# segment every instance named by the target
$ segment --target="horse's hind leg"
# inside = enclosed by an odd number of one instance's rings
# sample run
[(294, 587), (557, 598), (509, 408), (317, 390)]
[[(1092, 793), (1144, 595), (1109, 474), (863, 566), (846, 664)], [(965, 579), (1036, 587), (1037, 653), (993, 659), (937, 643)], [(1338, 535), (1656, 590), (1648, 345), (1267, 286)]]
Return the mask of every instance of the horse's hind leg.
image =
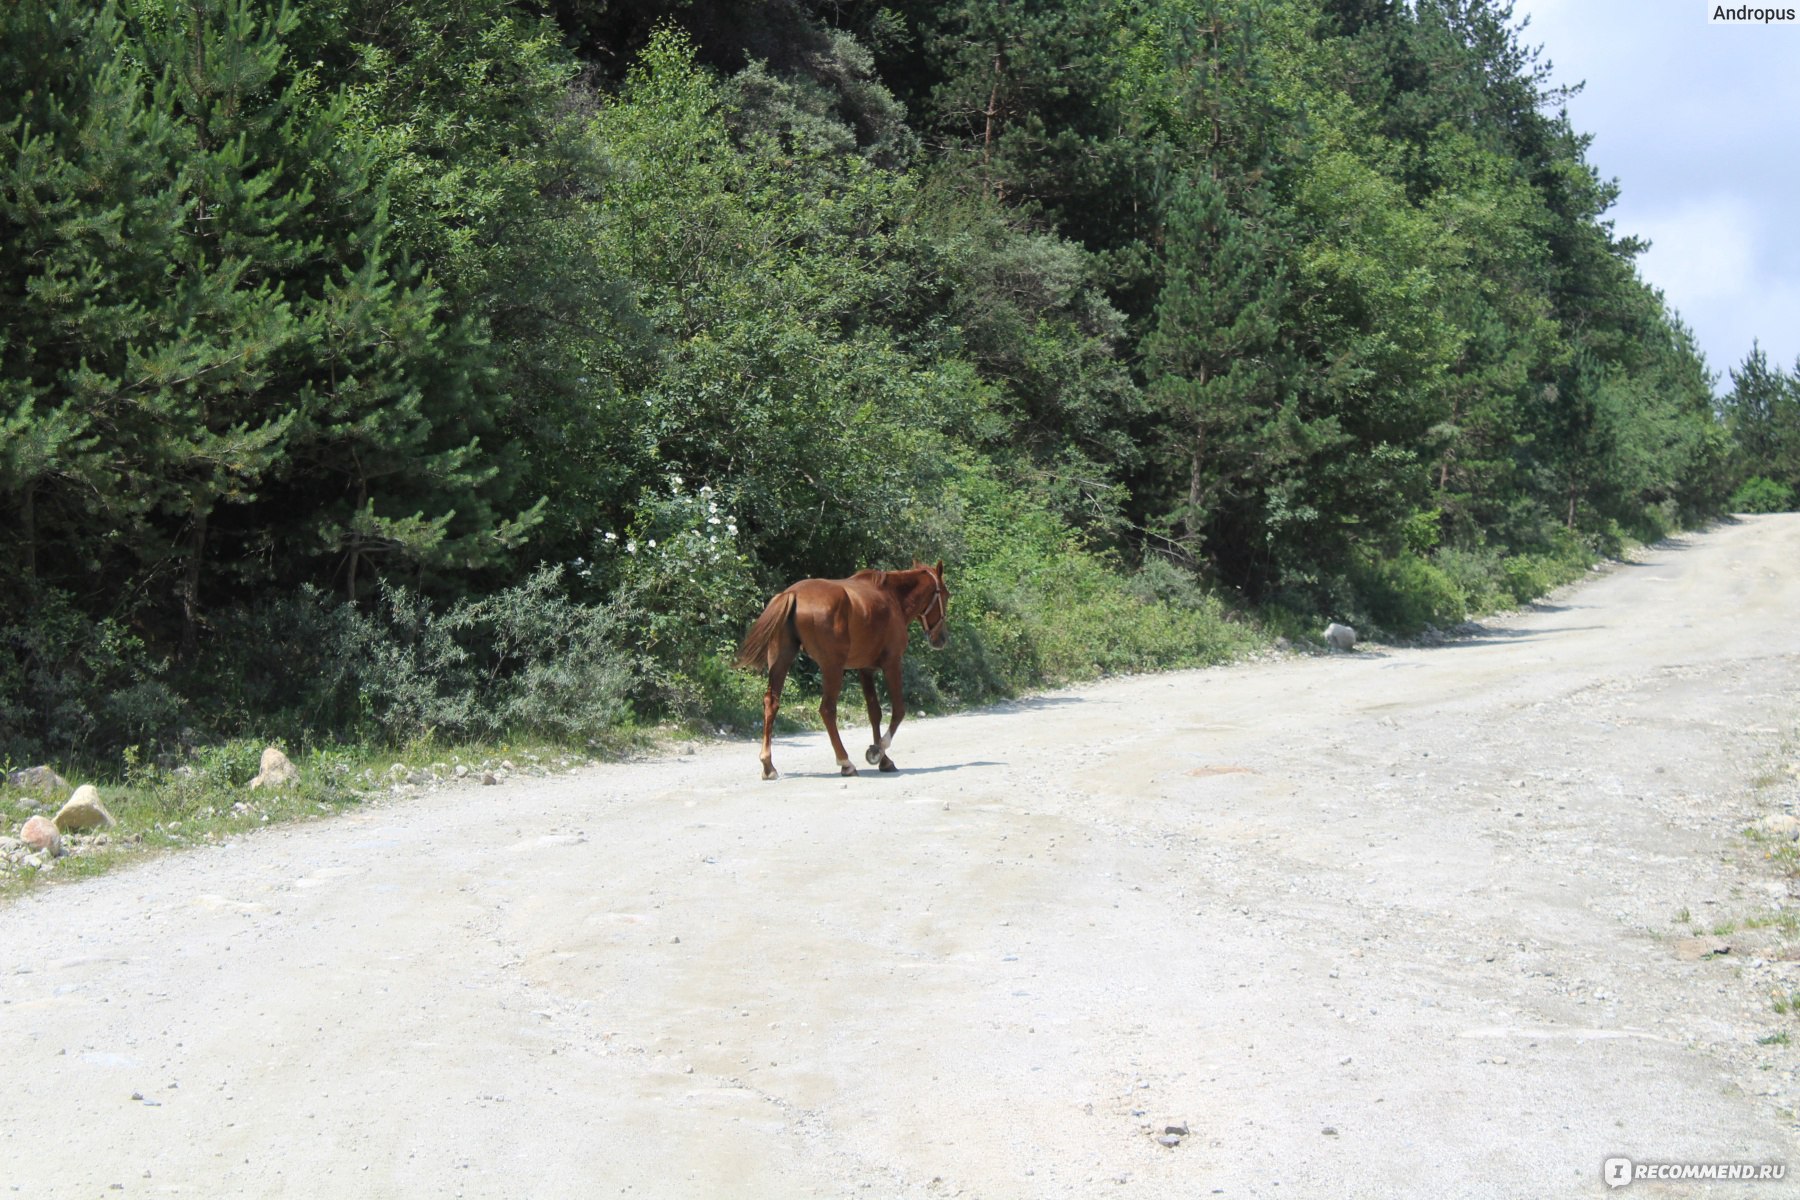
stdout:
[(903, 687), (903, 676), (900, 659), (896, 656), (882, 666), (889, 694), (890, 716), (886, 737), (881, 736), (878, 722), (876, 727), (877, 743), (871, 749), (870, 754), (879, 753), (880, 770), (885, 771), (894, 771), (898, 768), (887, 758), (886, 751), (893, 743), (894, 737), (906, 711)]
[(842, 775), (852, 776), (857, 773), (843, 745), (837, 724), (837, 703), (843, 684), (843, 668), (830, 666), (822, 663), (822, 699), (819, 711), (828, 733), (830, 742)]
[(764, 699), (764, 725), (761, 756), (763, 780), (773, 780), (779, 776), (772, 762), (772, 733), (786, 676), (799, 647), (784, 639), (770, 652), (770, 672)]
[(881, 734), (881, 709), (875, 683), (873, 669), (863, 669), (859, 672), (873, 734), (873, 743), (864, 755), (869, 765), (878, 765), (883, 772), (890, 772), (898, 769), (886, 757)]

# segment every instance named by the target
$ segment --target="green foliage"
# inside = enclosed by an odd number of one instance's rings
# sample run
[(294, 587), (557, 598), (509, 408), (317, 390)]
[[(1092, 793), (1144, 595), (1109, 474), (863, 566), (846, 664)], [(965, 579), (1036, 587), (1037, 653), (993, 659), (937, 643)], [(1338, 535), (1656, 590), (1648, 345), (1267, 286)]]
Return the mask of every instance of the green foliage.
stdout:
[(593, 737), (641, 714), (753, 722), (755, 689), (727, 655), (765, 596), (792, 579), (941, 555), (951, 563), (957, 615), (951, 651), (907, 659), (927, 703), (962, 703), (1091, 674), (1216, 661), (1255, 637), (1217, 598), (1260, 608), (1275, 628), (1339, 613), (1400, 633), (1533, 596), (1583, 570), (1589, 556), (1738, 504), (1786, 506), (1800, 486), (1800, 386), (1754, 351), (1715, 406), (1707, 367), (1605, 216), (1615, 197), (1499, 0), (1253, 4), (1237, 0), (831, 3), (349, 0), (27, 0), (0, 16), (0, 603), (0, 750), (105, 753), (276, 735), (302, 747), (347, 738)]
[(1411, 635), (1429, 626), (1445, 628), (1460, 622), (1468, 613), (1469, 596), (1448, 571), (1409, 550), (1362, 564), (1353, 581), (1368, 623), (1376, 629), (1399, 635)]
[(1224, 606), (1177, 566), (1155, 561), (1136, 577), (1125, 577), (1107, 557), (1094, 551), (1037, 500), (979, 471), (961, 474), (953, 494), (961, 510), (964, 545), (948, 570), (954, 594), (955, 621), (950, 646), (941, 653), (910, 656), (907, 662), (929, 703), (969, 703), (1026, 689), (1107, 675), (1223, 662), (1246, 649), (1255, 640), (1251, 630), (1230, 620)]
[(150, 740), (173, 729), (185, 706), (166, 676), (166, 665), (124, 621), (108, 617), (95, 620), (82, 612), (68, 593), (41, 588), (31, 594), (26, 616), (0, 613), (0, 747), (0, 759), (20, 761), (114, 748), (123, 743)]
[(278, 736), (297, 746), (318, 746), (342, 735), (399, 747), (422, 739), (468, 740), (531, 736), (577, 742), (605, 735), (629, 719), (627, 700), (636, 678), (638, 660), (626, 648), (628, 633), (615, 606), (574, 602), (566, 593), (561, 568), (542, 568), (516, 586), (443, 605), (400, 586), (384, 584), (375, 602), (354, 606), (314, 588), (274, 599), (222, 621), (220, 642), (199, 667), (209, 686), (185, 689), (206, 699), (187, 713), (195, 737)]
[(1206, 172), (1183, 176), (1169, 205), (1168, 258), (1152, 331), (1144, 340), (1148, 396), (1156, 414), (1156, 459), (1169, 483), (1168, 511), (1159, 521), (1191, 557), (1209, 557), (1231, 577), (1242, 578), (1254, 570), (1249, 561), (1262, 556), (1259, 535), (1269, 525), (1269, 494), (1321, 434), (1303, 420), (1292, 393), (1290, 354), (1281, 335), (1279, 316), (1286, 292), (1285, 265), (1272, 251), (1265, 202), (1255, 221), (1233, 212), (1224, 188)]
[(631, 630), (631, 642), (650, 663), (640, 695), (667, 710), (692, 716), (729, 703), (734, 690), (724, 669), (742, 634), (745, 614), (757, 612), (764, 598), (756, 585), (750, 559), (738, 548), (739, 527), (734, 513), (708, 485), (688, 493), (680, 476), (672, 476), (669, 495), (647, 497), (623, 537), (607, 530), (596, 553), (617, 584)]
[(1770, 504), (1776, 502), (1780, 493), (1761, 485), (1744, 494), (1759, 479), (1789, 491), (1800, 490), (1800, 364), (1792, 374), (1770, 364), (1760, 346), (1755, 346), (1742, 364), (1731, 371), (1732, 390), (1724, 397), (1722, 406), (1731, 443), (1732, 469), (1742, 484), (1729, 503), (1733, 511), (1780, 511), (1790, 506), (1791, 500), (1781, 500), (1776, 508), (1745, 508), (1744, 503)]
[(1761, 476), (1753, 476), (1737, 488), (1727, 503), (1731, 512), (1756, 514), (1792, 511), (1794, 507), (1794, 490), (1787, 485)]
[(975, 404), (966, 372), (910, 352), (881, 322), (882, 284), (905, 275), (910, 236), (900, 222), (911, 196), (908, 181), (860, 164), (795, 153), (767, 140), (742, 150), (731, 142), (720, 86), (695, 67), (690, 47), (676, 37), (655, 38), (617, 100), (604, 106), (594, 122), (614, 180), (598, 235), (606, 268), (635, 281), (637, 307), (656, 333), (656, 372), (633, 385), (628, 428), (618, 429), (611, 448), (643, 484), (673, 472), (732, 496), (747, 548), (779, 577), (849, 572), (914, 532), (919, 508), (941, 479), (946, 427)]

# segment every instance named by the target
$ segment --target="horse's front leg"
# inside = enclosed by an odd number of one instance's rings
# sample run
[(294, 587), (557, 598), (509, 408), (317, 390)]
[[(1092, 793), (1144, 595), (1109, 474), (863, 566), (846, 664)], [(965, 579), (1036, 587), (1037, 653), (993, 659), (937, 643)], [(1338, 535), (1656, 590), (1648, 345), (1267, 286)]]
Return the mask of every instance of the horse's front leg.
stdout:
[(837, 725), (837, 701), (842, 689), (843, 677), (843, 667), (826, 667), (822, 669), (822, 700), (819, 711), (828, 733), (830, 742), (842, 775), (852, 776), (857, 773), (843, 745)]
[(869, 702), (871, 718), (876, 740), (866, 753), (866, 760), (872, 765), (878, 764), (882, 772), (894, 772), (898, 769), (885, 753), (891, 746), (896, 732), (905, 712), (901, 667), (897, 659), (883, 667), (891, 708), (891, 717), (886, 737), (881, 736), (879, 709), (876, 702), (872, 670), (863, 672), (865, 692)]

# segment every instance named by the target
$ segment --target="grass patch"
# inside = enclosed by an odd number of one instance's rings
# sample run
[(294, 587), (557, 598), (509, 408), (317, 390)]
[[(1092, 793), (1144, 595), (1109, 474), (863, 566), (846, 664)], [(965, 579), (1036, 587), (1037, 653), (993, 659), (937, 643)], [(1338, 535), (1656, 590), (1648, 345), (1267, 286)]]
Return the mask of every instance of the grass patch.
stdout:
[[(238, 740), (196, 750), (179, 763), (141, 764), (129, 753), (125, 771), (110, 775), (73, 771), (70, 782), (93, 784), (118, 824), (109, 831), (65, 837), (66, 855), (54, 859), (27, 853), (23, 847), (0, 854), (0, 898), (11, 897), (50, 882), (94, 877), (118, 866), (168, 851), (223, 842), (267, 826), (319, 819), (384, 799), (457, 783), (480, 786), (484, 772), (500, 779), (549, 775), (649, 744), (649, 735), (640, 733), (578, 748), (540, 742), (491, 742), (448, 747), (424, 739), (402, 750), (382, 747), (333, 747), (293, 755), (299, 778), (288, 787), (249, 789), (266, 742)], [(0, 786), (0, 831), (13, 835), (31, 814), (53, 815), (61, 803), (20, 789)]]

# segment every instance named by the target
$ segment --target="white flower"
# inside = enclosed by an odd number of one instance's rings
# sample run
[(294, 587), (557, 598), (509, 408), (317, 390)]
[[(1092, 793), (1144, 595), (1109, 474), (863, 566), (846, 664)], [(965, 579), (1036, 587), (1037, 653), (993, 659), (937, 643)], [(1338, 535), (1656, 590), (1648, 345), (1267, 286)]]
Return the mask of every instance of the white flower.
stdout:
[(617, 541), (617, 536), (615, 532), (607, 531), (604, 535), (604, 540), (609, 543), (613, 543)]
[(625, 546), (626, 552), (629, 554), (635, 554), (637, 547), (635, 540), (627, 539)]
[(655, 539), (648, 539), (647, 544), (648, 548), (655, 549), (657, 544)]
[(738, 532), (738, 528), (734, 522), (727, 524), (727, 531), (729, 535), (735, 536)]
[(708, 519), (708, 525), (717, 525), (721, 523), (721, 519), (716, 516), (710, 516)]
[(673, 485), (678, 488), (684, 486), (684, 479), (679, 474), (671, 477)]

